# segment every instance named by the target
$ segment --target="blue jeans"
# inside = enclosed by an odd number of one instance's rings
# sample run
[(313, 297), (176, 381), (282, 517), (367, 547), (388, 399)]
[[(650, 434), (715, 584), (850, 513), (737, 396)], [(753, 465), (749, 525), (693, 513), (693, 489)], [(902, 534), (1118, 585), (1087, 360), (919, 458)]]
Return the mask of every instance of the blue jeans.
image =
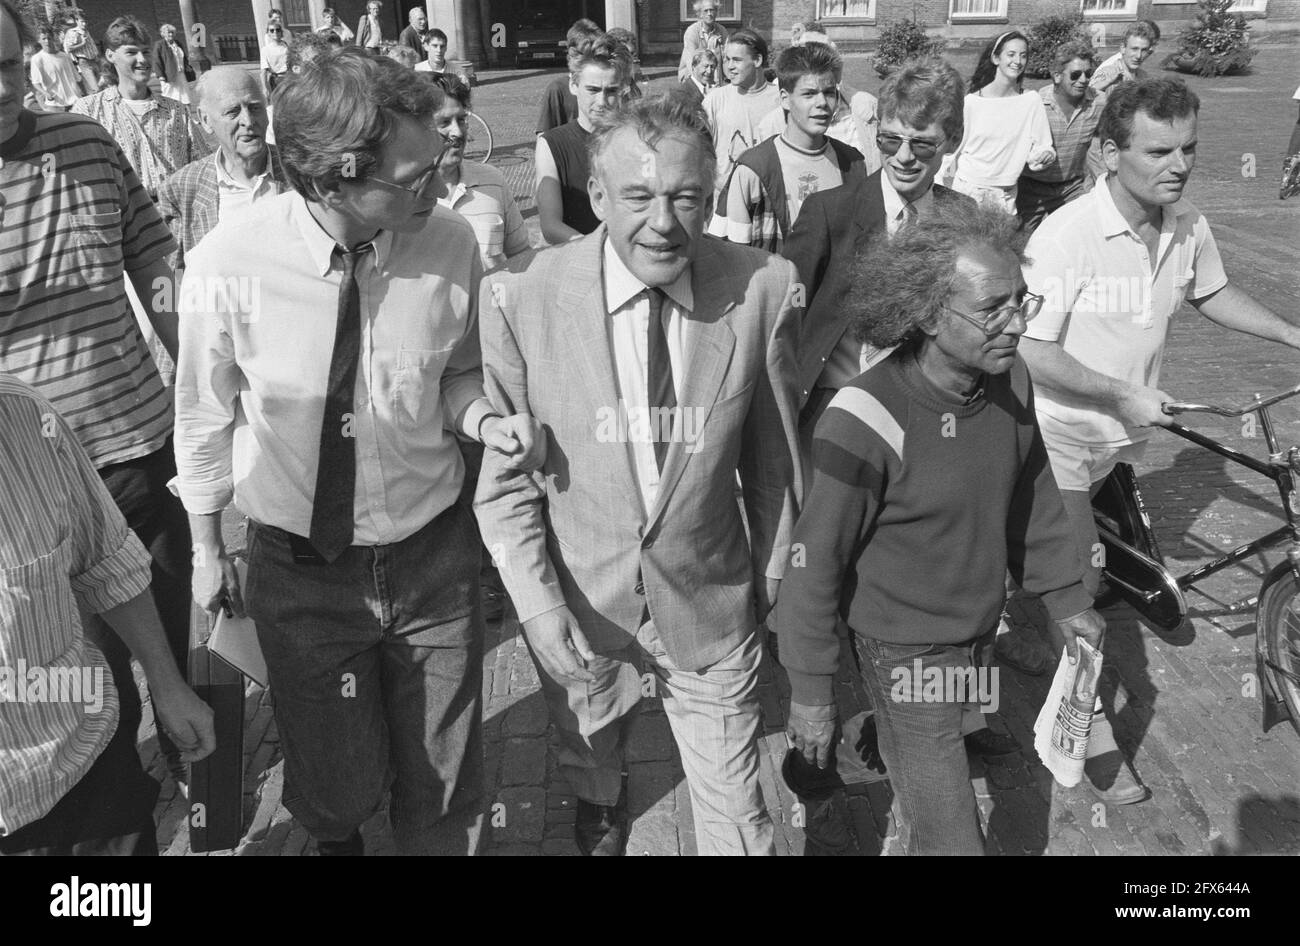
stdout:
[[(191, 613), (192, 548), (188, 517), (179, 499), (166, 486), (177, 474), (171, 437), (161, 449), (149, 455), (104, 467), (97, 471), (129, 526), (149, 552), (151, 559), (151, 595), (157, 608), (168, 644), (183, 677), (187, 672)], [(103, 651), (119, 687), (121, 707), (120, 726), (129, 730), (134, 738), (142, 718), (141, 705), (131, 671), (131, 655), (125, 645), (98, 617), (87, 623), (87, 633)], [(176, 755), (175, 746), (160, 728), (156, 736), (163, 756)]]
[(469, 511), (459, 502), (401, 542), (373, 547), (352, 546), (332, 564), (295, 562), (291, 535), (275, 527), (249, 522), (245, 604), (255, 623), (266, 662), (286, 769), (284, 805), (318, 841), (346, 841), (376, 809), (391, 786), (390, 815), (399, 854), (473, 854), (480, 843), (482, 823), (481, 667), (484, 631), (478, 596), (478, 536)]
[(966, 703), (955, 700), (905, 702), (894, 699), (897, 667), (912, 677), (918, 658), (923, 673), (930, 668), (979, 667), (980, 649), (993, 641), (991, 633), (961, 645), (885, 643), (859, 634), (855, 637), (864, 681), (876, 710), (880, 754), (885, 762), (896, 799), (903, 850), (912, 855), (983, 855), (984, 849), (963, 737), (963, 719)]

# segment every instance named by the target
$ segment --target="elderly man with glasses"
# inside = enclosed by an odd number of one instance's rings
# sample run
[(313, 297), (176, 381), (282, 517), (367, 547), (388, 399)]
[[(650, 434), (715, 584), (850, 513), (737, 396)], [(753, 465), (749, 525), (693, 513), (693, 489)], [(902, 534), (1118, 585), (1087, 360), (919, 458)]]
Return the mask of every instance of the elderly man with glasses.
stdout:
[[(511, 465), (540, 465), (541, 433), (524, 418), (501, 418), (483, 396), (476, 304), (482, 266), (473, 228), (437, 201), (446, 190), (438, 169), (446, 151), (434, 123), (445, 98), (431, 83), (392, 61), (349, 48), (315, 61), (280, 92), (276, 121), (282, 166), (293, 191), (259, 201), (234, 219), (222, 219), (190, 255), (181, 293), (182, 337), (177, 389), (177, 454), (181, 492), (198, 545), (193, 592), (199, 604), (214, 612), (223, 600), (254, 619), (276, 699), (276, 716), (286, 763), (285, 804), (326, 854), (361, 854), (360, 828), (392, 788), (390, 815), (400, 853), (465, 853), (476, 848), (481, 822), (481, 649), (478, 538), (467, 500), (457, 433), (509, 454)], [(243, 590), (222, 543), (221, 513), (233, 500), (249, 516), (247, 578)]]
[(1033, 410), (1033, 389), (1017, 343), (1044, 301), (1027, 290), (1014, 217), (958, 202), (922, 217), (872, 252), (869, 266), (860, 266), (846, 302), (857, 335), (891, 355), (837, 391), (815, 431), (810, 488), (793, 538), (803, 564), (788, 570), (776, 611), (792, 698), (787, 734), (808, 765), (830, 765), (838, 723), (833, 684), (841, 657), (836, 625), (843, 619), (852, 632), (865, 685), (876, 709), (880, 749), (899, 805), (901, 844), (909, 854), (981, 854), (984, 848), (963, 735), (969, 702), (990, 713), (998, 703), (997, 680), (983, 663), (999, 623), (1007, 569), (1020, 585), (1037, 589), (1073, 658), (1076, 634), (1097, 645), (1104, 626), (1083, 586), (1083, 569)]

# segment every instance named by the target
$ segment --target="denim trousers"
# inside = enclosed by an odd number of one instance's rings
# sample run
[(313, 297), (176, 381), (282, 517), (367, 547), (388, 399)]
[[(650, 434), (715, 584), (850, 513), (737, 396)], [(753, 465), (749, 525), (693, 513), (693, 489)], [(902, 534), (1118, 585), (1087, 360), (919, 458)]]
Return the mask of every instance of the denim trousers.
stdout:
[(483, 625), (478, 595), (478, 535), (469, 510), (458, 502), (407, 538), (389, 545), (349, 547), (332, 563), (295, 561), (292, 536), (281, 529), (250, 521), (245, 602), (265, 656), (285, 765), (284, 804), (318, 841), (345, 841), (376, 811), (391, 788), (390, 814), (397, 850), (403, 854), (475, 854), (481, 842), (483, 779), (481, 700)]
[[(160, 617), (167, 642), (183, 678), (187, 673), (191, 609), (192, 548), (188, 517), (179, 499), (166, 486), (176, 473), (172, 439), (168, 438), (163, 448), (149, 455), (100, 468), (99, 475), (129, 525), (151, 556), (151, 595)], [(130, 668), (131, 655), (125, 645), (98, 618), (87, 622), (87, 634), (103, 651), (116, 681), (128, 683), (119, 687), (121, 713), (119, 726), (130, 730), (133, 740), (141, 720), (141, 706)], [(175, 753), (173, 744), (159, 728), (157, 735), (159, 746), (165, 756)]]
[(980, 667), (983, 649), (992, 643), (993, 631), (972, 641), (954, 645), (934, 644), (894, 644), (856, 634), (862, 676), (876, 710), (880, 753), (886, 765), (895, 797), (902, 847), (909, 855), (983, 855), (984, 848), (963, 736), (963, 719), (968, 703), (953, 699), (903, 701), (895, 698), (896, 669), (912, 677), (919, 659), (922, 674), (931, 669)]

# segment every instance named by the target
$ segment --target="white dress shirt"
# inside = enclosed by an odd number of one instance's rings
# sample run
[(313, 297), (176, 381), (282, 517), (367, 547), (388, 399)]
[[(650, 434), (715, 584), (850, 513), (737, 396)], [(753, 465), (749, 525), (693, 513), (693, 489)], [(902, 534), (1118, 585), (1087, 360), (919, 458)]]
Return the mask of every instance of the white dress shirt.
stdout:
[[(253, 519), (305, 537), (310, 531), (326, 387), (333, 350), (341, 272), (333, 239), (315, 222), (300, 194), (286, 193), (262, 201), (232, 219), (223, 218), (188, 257), (179, 306), (181, 343), (176, 386), (177, 414), (175, 441), (182, 502), (195, 515), (220, 511), (232, 500)], [(457, 501), (464, 474), (455, 430), (477, 440), (478, 426), (491, 407), (483, 396), (476, 293), (482, 272), (478, 246), (469, 224), (452, 211), (436, 206), (424, 227), (415, 233), (380, 232), (356, 269), (361, 311), (361, 349), (354, 397), (357, 474), (354, 508), (354, 545), (391, 544), (412, 534)]]
[[(881, 172), (880, 181), (888, 235), (892, 237), (902, 225), (906, 216), (906, 203), (893, 186), (887, 173)], [(911, 202), (919, 215), (927, 213), (934, 204), (933, 187), (930, 187), (922, 196)]]
[[(648, 516), (655, 503), (660, 475), (648, 424), (634, 422), (638, 412), (644, 418), (648, 400), (648, 337), (650, 306), (646, 285), (626, 267), (607, 239), (604, 246), (604, 269), (603, 276), (606, 310), (610, 316), (611, 343), (620, 400), (619, 415), (629, 417), (629, 423), (618, 425), (626, 432), (644, 513)], [(680, 399), (686, 363), (683, 344), (684, 314), (694, 310), (690, 268), (671, 285), (663, 288), (666, 296), (661, 309), (676, 393)], [(682, 424), (681, 418), (675, 418), (675, 424)]]

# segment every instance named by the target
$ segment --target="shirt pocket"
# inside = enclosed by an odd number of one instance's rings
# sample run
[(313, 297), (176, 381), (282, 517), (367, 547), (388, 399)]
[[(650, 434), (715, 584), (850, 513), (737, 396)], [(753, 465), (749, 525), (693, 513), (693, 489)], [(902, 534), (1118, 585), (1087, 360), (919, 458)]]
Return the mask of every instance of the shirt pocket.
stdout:
[(443, 372), (455, 348), (453, 344), (441, 349), (424, 349), (406, 348), (400, 349), (392, 396), (394, 414), (398, 424), (409, 429), (420, 428), (433, 423), (442, 424), (442, 419), (434, 411), (441, 405), (440, 388)]
[(14, 667), (20, 657), (29, 666), (47, 666), (68, 650), (80, 626), (80, 617), (69, 579), (70, 552), (66, 538), (48, 552), (23, 565), (0, 569), (0, 626), (6, 630), (0, 637), (0, 667)]
[(92, 287), (99, 286), (122, 277), (122, 222), (120, 210), (101, 213), (69, 215), (71, 267), (67, 270), (72, 273), (74, 281)]

